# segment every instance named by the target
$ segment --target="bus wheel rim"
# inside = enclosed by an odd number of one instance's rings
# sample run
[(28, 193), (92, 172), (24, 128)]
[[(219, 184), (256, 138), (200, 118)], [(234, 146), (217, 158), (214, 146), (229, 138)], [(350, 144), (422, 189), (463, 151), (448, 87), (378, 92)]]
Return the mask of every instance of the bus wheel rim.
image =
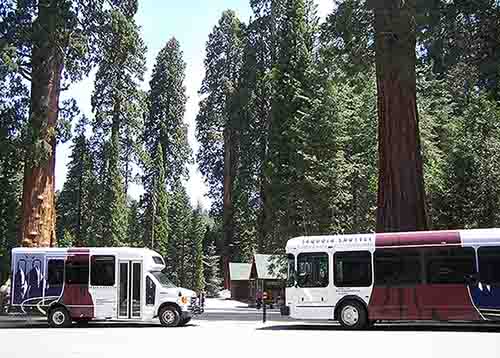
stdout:
[(65, 316), (63, 312), (59, 311), (56, 311), (53, 315), (53, 320), (55, 324), (59, 326), (60, 325), (64, 324), (65, 320)]
[(163, 314), (164, 321), (168, 324), (172, 324), (175, 320), (175, 313), (170, 310), (166, 310)]
[(342, 309), (342, 314), (341, 312), (343, 322), (349, 326), (353, 326), (354, 325), (358, 322), (359, 318), (359, 314), (358, 310), (354, 307), (350, 305), (348, 305)]

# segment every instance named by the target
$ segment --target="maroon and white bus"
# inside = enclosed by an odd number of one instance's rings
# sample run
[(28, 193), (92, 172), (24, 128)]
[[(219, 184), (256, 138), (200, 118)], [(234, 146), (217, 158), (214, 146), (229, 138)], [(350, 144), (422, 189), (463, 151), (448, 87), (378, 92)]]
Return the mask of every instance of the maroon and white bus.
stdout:
[(440, 231), (301, 237), (290, 239), (286, 246), (288, 261), (288, 279), (286, 291), (286, 304), (281, 313), (296, 319), (314, 319), (337, 320), (346, 328), (357, 329), (366, 327), (378, 321), (500, 321), (500, 229), (476, 229), (472, 230)]
[(148, 249), (119, 247), (119, 248), (17, 248), (12, 250), (12, 278), (10, 311), (17, 311), (28, 314), (42, 314), (47, 316), (50, 327), (67, 327), (73, 322), (84, 322), (92, 320), (116, 320), (132, 322), (150, 322), (157, 318), (165, 326), (175, 326), (184, 325), (189, 322), (192, 316), (203, 312), (203, 297), (190, 290), (178, 287), (171, 283), (164, 272), (165, 266), (164, 261), (158, 253)]

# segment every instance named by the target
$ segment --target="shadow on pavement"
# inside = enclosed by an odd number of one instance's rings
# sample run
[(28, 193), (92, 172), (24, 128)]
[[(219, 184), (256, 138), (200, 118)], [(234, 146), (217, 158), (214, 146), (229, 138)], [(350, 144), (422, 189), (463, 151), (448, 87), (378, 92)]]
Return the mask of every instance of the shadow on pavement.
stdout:
[[(403, 324), (382, 325), (376, 325), (372, 328), (363, 331), (366, 332), (380, 332), (384, 331), (391, 332), (468, 332), (491, 333), (500, 333), (500, 325), (484, 324), (475, 325), (457, 324), (432, 325), (432, 324), (425, 325), (419, 324), (417, 325)], [(259, 328), (255, 330), (270, 331), (351, 331), (338, 325), (330, 324), (295, 324), (291, 325), (276, 325)]]
[[(187, 328), (198, 327), (198, 325), (194, 323), (187, 324), (183, 327), (179, 327), (169, 328), (163, 327), (161, 324), (147, 323), (114, 322), (113, 323), (107, 322), (92, 322), (84, 324), (75, 324), (65, 329), (83, 329), (106, 328), (143, 328), (174, 329), (180, 329)], [(14, 322), (4, 321), (5, 322), (0, 321), (0, 330), (11, 329), (23, 329), (44, 328), (51, 329), (48, 324), (43, 320), (30, 322), (26, 321), (18, 321)], [(54, 328), (52, 329), (56, 330), (59, 328)]]

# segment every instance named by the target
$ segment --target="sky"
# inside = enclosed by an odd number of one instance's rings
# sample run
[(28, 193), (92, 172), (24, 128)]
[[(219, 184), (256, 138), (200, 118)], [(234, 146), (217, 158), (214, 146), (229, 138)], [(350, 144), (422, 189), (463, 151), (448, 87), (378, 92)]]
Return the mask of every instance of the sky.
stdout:
[[(199, 146), (195, 138), (195, 120), (198, 110), (199, 97), (198, 93), (204, 74), (205, 45), (209, 35), (219, 19), (223, 11), (227, 9), (233, 9), (240, 19), (247, 23), (251, 15), (249, 0), (184, 0), (178, 1), (166, 0), (139, 0), (139, 8), (136, 19), (147, 47), (147, 70), (143, 84), (143, 89), (148, 89), (151, 73), (157, 54), (170, 38), (175, 37), (180, 43), (187, 66), (185, 85), (188, 98), (184, 120), (188, 125), (188, 140), (195, 154), (198, 150)], [(95, 69), (89, 77), (75, 84), (67, 91), (63, 93), (62, 98), (75, 98), (82, 113), (88, 117), (92, 117), (90, 101), (95, 73)], [(186, 186), (192, 205), (199, 203), (206, 209), (210, 208), (211, 201), (206, 195), (208, 189), (196, 164), (190, 166), (190, 174)], [(58, 145), (56, 155), (56, 190), (61, 190), (66, 178), (67, 166), (70, 160), (71, 150), (71, 142)], [(318, 6), (318, 15), (323, 19), (333, 8), (335, 0), (315, 0)], [(133, 184), (129, 191), (130, 196), (138, 200), (143, 191), (140, 186)]]

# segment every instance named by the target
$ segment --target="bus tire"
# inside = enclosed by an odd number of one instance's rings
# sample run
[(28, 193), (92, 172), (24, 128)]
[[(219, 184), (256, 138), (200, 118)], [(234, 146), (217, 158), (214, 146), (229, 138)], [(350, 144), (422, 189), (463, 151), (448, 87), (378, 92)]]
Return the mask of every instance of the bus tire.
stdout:
[(356, 330), (362, 329), (366, 327), (368, 323), (367, 312), (364, 306), (360, 303), (354, 300), (351, 300), (344, 302), (338, 310), (338, 320), (342, 326), (347, 329)]
[(184, 326), (190, 322), (191, 321), (191, 317), (186, 318), (182, 319), (181, 319), (179, 323), (179, 326)]
[(178, 311), (175, 307), (171, 306), (165, 306), (160, 310), (159, 317), (161, 324), (166, 327), (175, 327), (179, 325), (180, 321), (180, 316)]
[(50, 327), (55, 328), (65, 328), (70, 327), (72, 322), (70, 316), (68, 312), (65, 307), (59, 306), (58, 306), (52, 309), (51, 309), (48, 315), (48, 322)]

